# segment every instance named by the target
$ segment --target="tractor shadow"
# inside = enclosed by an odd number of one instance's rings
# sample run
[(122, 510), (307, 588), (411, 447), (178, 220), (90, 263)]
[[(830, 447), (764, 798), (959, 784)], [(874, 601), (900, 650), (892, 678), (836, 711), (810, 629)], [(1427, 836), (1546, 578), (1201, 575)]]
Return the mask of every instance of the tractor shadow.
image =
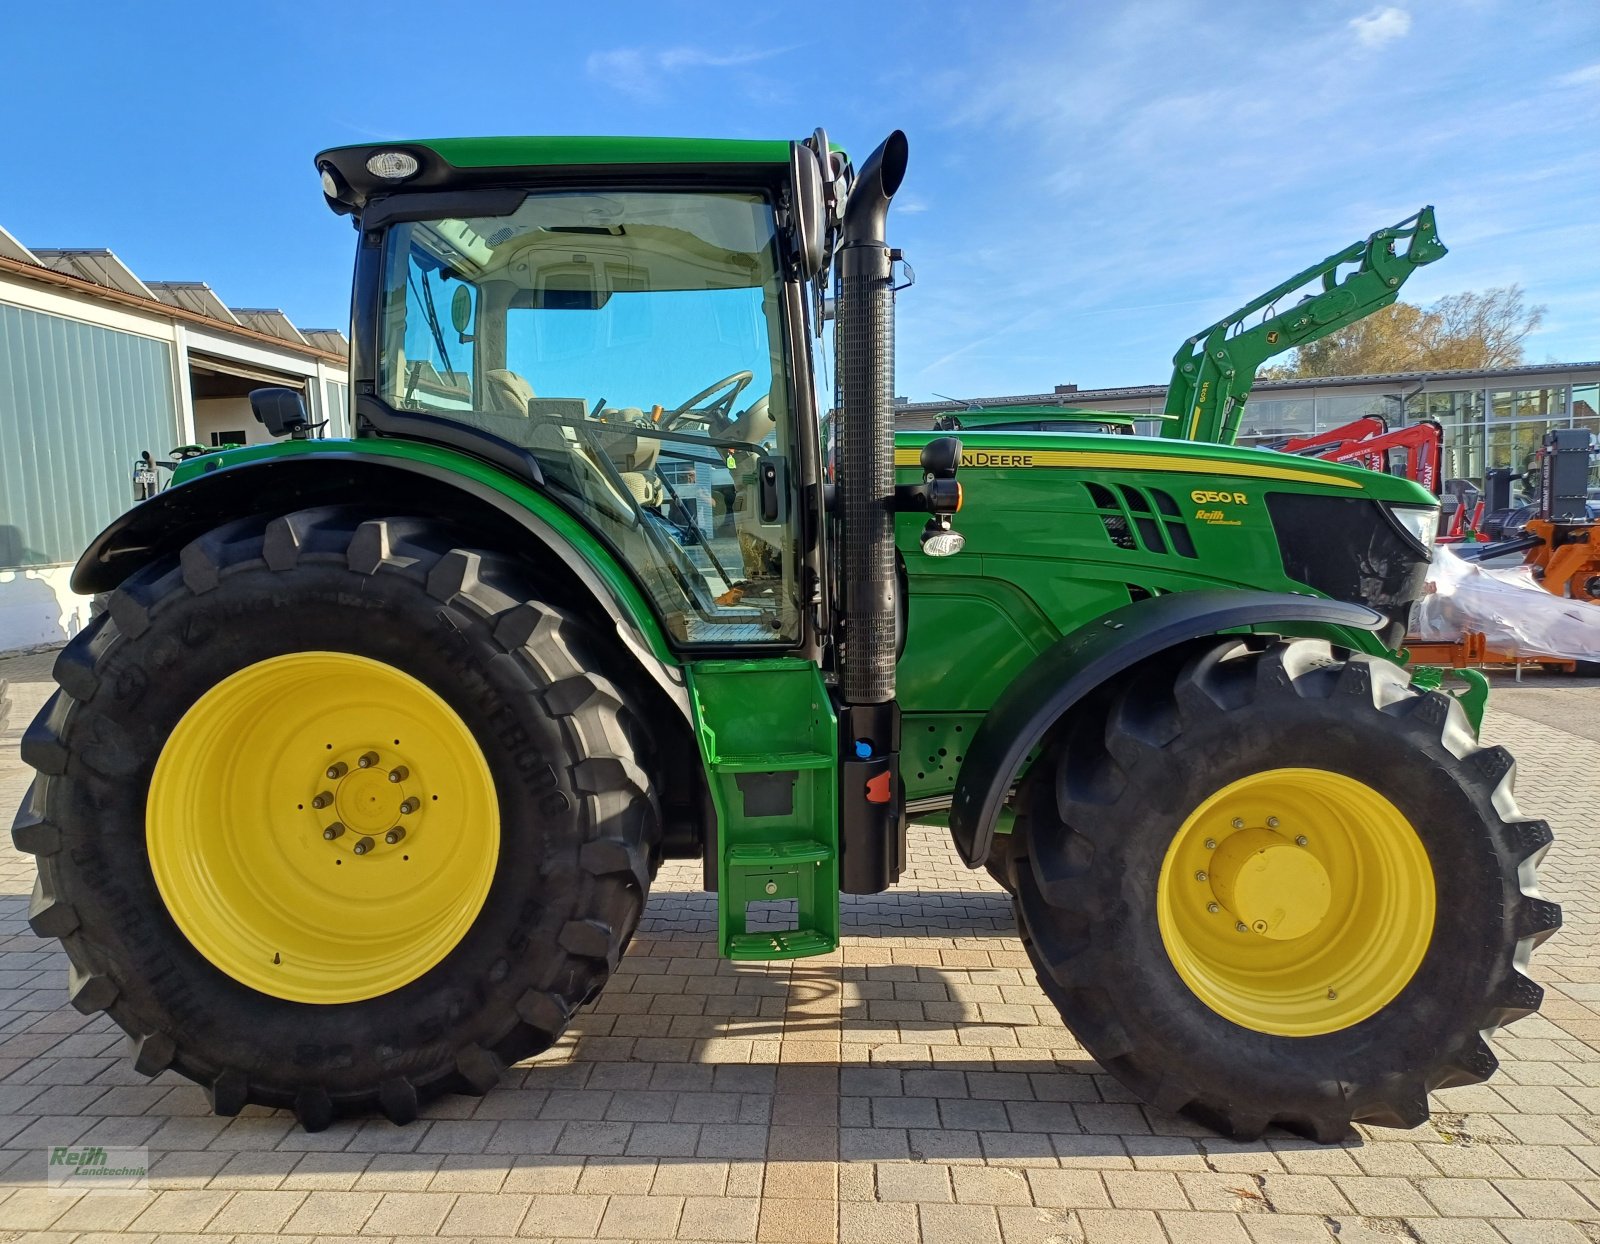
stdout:
[[(838, 1163), (841, 1189), (851, 1164), (895, 1161), (1126, 1167), (1133, 1156), (1221, 1172), (1274, 1167), (1271, 1150), (1310, 1145), (1277, 1132), (1255, 1145), (1234, 1144), (1136, 1103), (1075, 1044), (1037, 987), (1011, 935), (1009, 901), (997, 890), (946, 890), (845, 900), (845, 946), (830, 956), (785, 963), (731, 963), (716, 956), (714, 896), (673, 888), (660, 890), (610, 985), (551, 1050), (506, 1070), (498, 1087), (482, 1098), (449, 1095), (428, 1104), (418, 1122), (400, 1128), (379, 1117), (343, 1118), (321, 1133), (305, 1134), (287, 1112), (250, 1106), (232, 1120), (213, 1117), (203, 1090), (169, 1072), (149, 1081), (131, 1068), (121, 1035), (105, 1016), (82, 1017), (65, 1003), (65, 957), (25, 929), (25, 892), (8, 876), (0, 907), (0, 971), (26, 968), (24, 985), (0, 996), (0, 1148), (18, 1151), (61, 1143), (149, 1147), (152, 1187), (259, 1187), (261, 1178), (372, 1171), (454, 1187), (465, 1171), (503, 1190), (566, 1190), (598, 1166), (624, 1181), (648, 1181), (668, 1166), (694, 1166), (713, 1182), (730, 1162), (777, 1164)], [(0, 1176), (0, 1186), (34, 1185), (43, 1174), (22, 1161)]]

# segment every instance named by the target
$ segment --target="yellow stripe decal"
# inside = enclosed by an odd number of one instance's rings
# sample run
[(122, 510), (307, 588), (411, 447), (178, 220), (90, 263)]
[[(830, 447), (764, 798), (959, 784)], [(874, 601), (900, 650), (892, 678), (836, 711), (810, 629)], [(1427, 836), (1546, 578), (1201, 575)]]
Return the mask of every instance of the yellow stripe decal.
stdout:
[[(1325, 485), (1360, 490), (1360, 482), (1321, 472), (1260, 464), (1220, 461), (1167, 455), (1108, 451), (1096, 452), (1051, 450), (984, 449), (963, 451), (961, 463), (963, 469), (996, 469), (1073, 468), (1096, 470), (1146, 470), (1203, 475), (1219, 475)], [(895, 455), (895, 467), (916, 467), (920, 465), (920, 449), (898, 449)]]

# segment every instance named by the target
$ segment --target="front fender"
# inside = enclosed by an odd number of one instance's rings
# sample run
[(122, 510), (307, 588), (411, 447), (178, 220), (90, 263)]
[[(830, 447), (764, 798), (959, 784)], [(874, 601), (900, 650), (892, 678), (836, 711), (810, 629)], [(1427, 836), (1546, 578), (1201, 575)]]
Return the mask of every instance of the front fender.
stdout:
[[(958, 852), (969, 867), (979, 867), (987, 858), (999, 814), (1029, 754), (1042, 742), (1050, 727), (1092, 690), (1154, 655), (1182, 643), (1241, 628), (1304, 633), (1308, 628), (1329, 627), (1352, 632), (1375, 632), (1389, 623), (1384, 615), (1362, 605), (1308, 596), (1235, 590), (1206, 590), (1165, 595), (1123, 606), (1064, 636), (1043, 652), (1002, 692), (973, 736), (953, 792), (949, 826)], [(1375, 641), (1361, 646), (1382, 650)]]

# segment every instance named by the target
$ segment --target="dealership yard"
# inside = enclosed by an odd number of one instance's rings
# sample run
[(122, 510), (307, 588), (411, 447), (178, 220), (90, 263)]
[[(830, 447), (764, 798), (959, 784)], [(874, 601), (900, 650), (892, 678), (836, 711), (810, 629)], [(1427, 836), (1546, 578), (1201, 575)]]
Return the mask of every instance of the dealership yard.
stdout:
[[(731, 964), (714, 956), (714, 897), (698, 890), (698, 864), (664, 867), (639, 934), (607, 991), (554, 1050), (512, 1070), (487, 1098), (448, 1097), (406, 1129), (379, 1119), (342, 1122), (308, 1136), (287, 1115), (252, 1107), (233, 1120), (212, 1117), (202, 1090), (170, 1073), (148, 1082), (127, 1064), (115, 1026), (67, 1006), (65, 956), (26, 928), (32, 861), (0, 844), (0, 1240), (111, 1241), (439, 1237), (711, 1241), (1144, 1242), (1417, 1241), (1428, 1244), (1597, 1244), (1600, 1240), (1600, 960), (1594, 889), (1600, 878), (1600, 684), (1530, 675), (1524, 684), (1499, 679), (1484, 734), (1518, 756), (1522, 809), (1552, 821), (1558, 839), (1543, 869), (1544, 893), (1565, 905), (1566, 926), (1535, 955), (1534, 974), (1547, 987), (1545, 1009), (1495, 1039), (1503, 1069), (1490, 1083), (1436, 1094), (1433, 1122), (1411, 1133), (1372, 1129), (1342, 1147), (1320, 1147), (1283, 1133), (1239, 1145), (1136, 1105), (1077, 1048), (1042, 993), (1013, 934), (1009, 903), (985, 875), (961, 868), (942, 829), (913, 829), (911, 871), (896, 891), (845, 902), (846, 939), (839, 953), (792, 964)], [(148, 1194), (52, 1196), (44, 1184), (47, 1146), (148, 1146)], [(16, 754), (21, 731), (47, 693), (50, 653), (0, 661), (16, 705), (0, 741), (0, 813), (7, 825), (29, 779)]]

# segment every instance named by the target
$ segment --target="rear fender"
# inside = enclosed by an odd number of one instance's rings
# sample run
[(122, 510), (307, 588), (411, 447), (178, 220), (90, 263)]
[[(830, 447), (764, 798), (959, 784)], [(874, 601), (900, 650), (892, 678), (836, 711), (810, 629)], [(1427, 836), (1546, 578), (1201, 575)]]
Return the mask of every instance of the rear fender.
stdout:
[(1383, 645), (1370, 635), (1388, 624), (1387, 617), (1363, 605), (1307, 596), (1234, 590), (1206, 590), (1168, 594), (1124, 606), (1065, 636), (1043, 652), (1001, 693), (972, 739), (953, 791), (949, 825), (957, 850), (970, 868), (985, 863), (1004, 804), (1028, 757), (1056, 723), (1090, 692), (1140, 663), (1180, 644), (1234, 630), (1323, 635), (1363, 651), (1383, 653)]
[(473, 459), (433, 450), (427, 462), (381, 445), (345, 442), (346, 447), (216, 458), (212, 468), (129, 509), (94, 539), (73, 570), (72, 588), (81, 594), (108, 593), (145, 565), (180, 552), (189, 541), (225, 522), (255, 514), (281, 514), (322, 505), (358, 505), (388, 514), (413, 514), (455, 524), (488, 544), (520, 555), (558, 583), (572, 603), (609, 622), (621, 644), (689, 719), (688, 701), (681, 672), (641, 589), (600, 541), (557, 504), (525, 484)]

